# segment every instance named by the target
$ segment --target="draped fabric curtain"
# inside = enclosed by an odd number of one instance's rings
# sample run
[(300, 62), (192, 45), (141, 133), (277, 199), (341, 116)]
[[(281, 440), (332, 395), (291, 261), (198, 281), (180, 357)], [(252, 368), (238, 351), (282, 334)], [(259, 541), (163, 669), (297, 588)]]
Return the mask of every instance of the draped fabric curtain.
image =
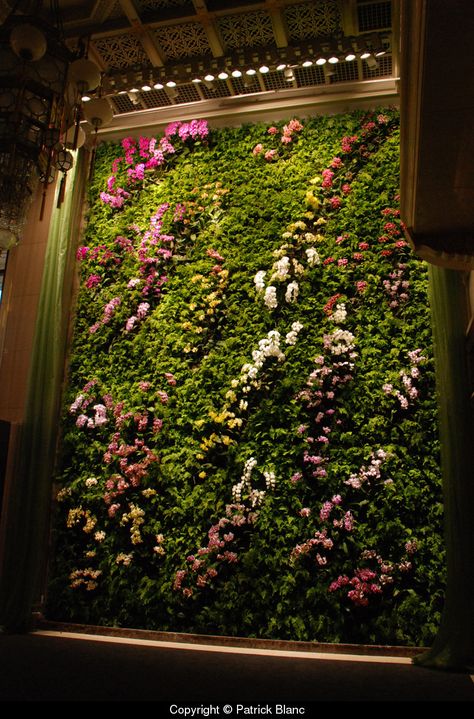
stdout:
[(86, 168), (85, 159), (81, 151), (68, 178), (68, 187), (62, 208), (53, 210), (49, 232), (30, 369), (24, 420), (20, 428), (14, 451), (12, 476), (5, 495), (2, 517), (3, 560), (0, 569), (0, 625), (4, 631), (24, 631), (31, 627), (33, 606), (40, 600), (46, 562), (52, 488), (64, 369), (74, 271), (74, 259), (78, 230), (81, 224)]
[(415, 658), (417, 664), (441, 668), (464, 670), (474, 668), (474, 467), (472, 449), (474, 440), (473, 425), (473, 414), (470, 405), (465, 331), (466, 319), (461, 309), (466, 303), (466, 290), (462, 273), (429, 265), (429, 287), (432, 316), (440, 424), (441, 458), (443, 481), (446, 547), (447, 551), (447, 584), (444, 611), (439, 631), (431, 650)]

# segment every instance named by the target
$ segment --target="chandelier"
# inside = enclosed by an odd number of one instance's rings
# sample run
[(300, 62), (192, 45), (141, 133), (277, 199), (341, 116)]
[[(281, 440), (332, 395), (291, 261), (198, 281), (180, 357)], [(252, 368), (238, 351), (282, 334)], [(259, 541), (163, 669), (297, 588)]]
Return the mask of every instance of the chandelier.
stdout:
[[(80, 50), (79, 57), (68, 48), (64, 41), (57, 0), (51, 0), (48, 8), (43, 8), (43, 0), (28, 2), (17, 2), (0, 28), (0, 248), (9, 249), (19, 241), (23, 232), (29, 207), (39, 185), (43, 186), (42, 218), (47, 187), (56, 180), (56, 174), (63, 173), (57, 202), (59, 206), (63, 197), (66, 174), (73, 164), (72, 150), (78, 148), (86, 139), (80, 123), (83, 114), (81, 98), (85, 92), (95, 90), (101, 85), (101, 74), (96, 65), (85, 57), (84, 45)], [(109, 103), (103, 98), (96, 101), (95, 113), (87, 118), (95, 129), (113, 119)]]

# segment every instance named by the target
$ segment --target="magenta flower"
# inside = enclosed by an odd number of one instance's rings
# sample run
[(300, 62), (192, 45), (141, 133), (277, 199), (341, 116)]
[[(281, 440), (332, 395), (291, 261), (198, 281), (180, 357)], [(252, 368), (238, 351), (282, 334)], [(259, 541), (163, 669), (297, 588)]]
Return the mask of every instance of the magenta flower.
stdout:
[(96, 286), (100, 283), (101, 279), (101, 277), (100, 276), (95, 274), (91, 274), (88, 278), (85, 283), (85, 286), (89, 289), (90, 289)]

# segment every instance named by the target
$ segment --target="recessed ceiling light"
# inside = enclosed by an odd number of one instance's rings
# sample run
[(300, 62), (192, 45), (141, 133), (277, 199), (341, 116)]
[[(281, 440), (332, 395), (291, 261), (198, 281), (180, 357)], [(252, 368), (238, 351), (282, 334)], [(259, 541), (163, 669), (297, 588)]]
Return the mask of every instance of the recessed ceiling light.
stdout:
[(164, 87), (162, 83), (158, 82), (154, 84), (154, 88), (158, 90), (160, 90)]
[(222, 80), (226, 80), (229, 76), (227, 72), (223, 71), (218, 74), (218, 78)]
[(175, 88), (176, 86), (176, 82), (171, 80), (167, 82), (166, 85), (169, 88)]
[(241, 77), (242, 76), (242, 72), (238, 69), (236, 69), (232, 71), (232, 77), (237, 78)]
[(208, 82), (212, 82), (215, 78), (213, 77), (215, 76), (210, 73), (208, 73), (204, 78), (204, 80)]

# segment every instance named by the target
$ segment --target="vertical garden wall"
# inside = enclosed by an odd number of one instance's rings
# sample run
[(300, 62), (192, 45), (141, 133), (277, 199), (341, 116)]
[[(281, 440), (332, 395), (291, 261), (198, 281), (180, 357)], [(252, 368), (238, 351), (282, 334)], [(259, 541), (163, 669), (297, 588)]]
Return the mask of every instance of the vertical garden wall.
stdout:
[(126, 139), (119, 145), (101, 145), (91, 188), (88, 228), (78, 255), (81, 279), (65, 396), (47, 616), (61, 620), (165, 630), (303, 640), (427, 645), (436, 633), (443, 597), (444, 565), (435, 388), (425, 264), (413, 256), (403, 237), (398, 208), (398, 116), (393, 109), (213, 131), (204, 121), (170, 124), (162, 137)]

